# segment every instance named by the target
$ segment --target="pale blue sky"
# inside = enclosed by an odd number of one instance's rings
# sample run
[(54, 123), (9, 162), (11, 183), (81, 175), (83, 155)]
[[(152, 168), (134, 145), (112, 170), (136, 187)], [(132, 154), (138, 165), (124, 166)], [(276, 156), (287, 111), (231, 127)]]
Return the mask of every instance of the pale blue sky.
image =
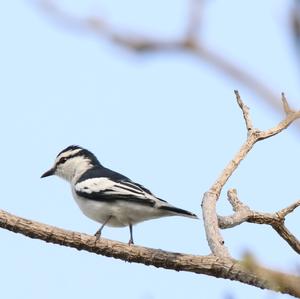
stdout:
[[(229, 79), (206, 63), (184, 54), (160, 54), (137, 56), (98, 38), (94, 34), (82, 31), (75, 32), (58, 24), (36, 7), (33, 1), (3, 1), (0, 5), (0, 25), (1, 47), (0, 54), (1, 104), (0, 115), (1, 137), (2, 195), (0, 199), (0, 208), (21, 216), (64, 228), (91, 234), (100, 226), (82, 215), (72, 198), (69, 186), (57, 178), (39, 179), (40, 175), (51, 166), (58, 151), (71, 144), (78, 144), (92, 150), (104, 165), (118, 171), (143, 184), (159, 196), (178, 206), (200, 214), (201, 198), (245, 139), (246, 134), (241, 113), (235, 102), (233, 90), (239, 89), (243, 98), (251, 109), (255, 126), (264, 129), (276, 124), (282, 117), (239, 82)], [(224, 298), (227, 294), (237, 298), (289, 298), (238, 283), (187, 273), (180, 273), (128, 263), (30, 239), (0, 229), (1, 247), (1, 294), (3, 298), (139, 298), (143, 299), (184, 298)], [(202, 35), (211, 46), (249, 70), (273, 87), (280, 101), (280, 91), (284, 90), (294, 108), (300, 108), (299, 81), (299, 70), (288, 29), (289, 1), (220, 1), (209, 1), (204, 15)], [(240, 198), (254, 209), (272, 212), (288, 205), (300, 197), (299, 178), (299, 129), (295, 127), (257, 145), (224, 188), (237, 188)], [(97, 6), (90, 1), (63, 1), (73, 12), (80, 15), (91, 12), (101, 13), (121, 28), (138, 29), (151, 35), (176, 36), (181, 34), (187, 11), (185, 1), (103, 1)], [(144, 222), (133, 229), (136, 244), (162, 249), (203, 255), (209, 253), (202, 222), (176, 217)], [(247, 249), (267, 266), (288, 271), (294, 270), (300, 258), (268, 227), (245, 224), (222, 233), (226, 243), (235, 258), (240, 258)], [(129, 229), (106, 228), (103, 233), (104, 237), (127, 242)], [(299, 210), (287, 219), (287, 226), (300, 238)], [(219, 205), (220, 214), (231, 213), (223, 192)]]

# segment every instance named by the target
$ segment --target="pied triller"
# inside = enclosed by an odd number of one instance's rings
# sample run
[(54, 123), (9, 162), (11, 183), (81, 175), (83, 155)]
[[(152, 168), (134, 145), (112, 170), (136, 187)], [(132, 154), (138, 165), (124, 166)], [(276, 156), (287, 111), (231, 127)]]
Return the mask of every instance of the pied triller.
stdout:
[(129, 244), (133, 244), (132, 226), (143, 221), (168, 216), (183, 216), (197, 219), (196, 215), (190, 212), (176, 207), (157, 197), (143, 186), (130, 180), (125, 176), (102, 166), (93, 153), (79, 146), (71, 145), (60, 152), (57, 156), (53, 167), (42, 175), (42, 178), (53, 175), (56, 175), (68, 181), (71, 185), (72, 193), (75, 200), (84, 215), (102, 224), (100, 228), (95, 234), (96, 238), (99, 239), (104, 226), (121, 227), (128, 226), (130, 230), (130, 235)]

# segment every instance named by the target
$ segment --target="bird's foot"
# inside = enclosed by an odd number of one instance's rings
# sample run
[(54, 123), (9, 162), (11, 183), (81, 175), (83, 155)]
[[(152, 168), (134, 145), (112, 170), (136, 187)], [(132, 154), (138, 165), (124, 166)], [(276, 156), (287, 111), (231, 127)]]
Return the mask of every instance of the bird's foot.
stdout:
[(134, 243), (133, 239), (130, 239), (128, 242), (129, 247), (130, 245), (134, 245)]
[(100, 240), (101, 234), (102, 233), (98, 231), (93, 235), (96, 237), (96, 241)]

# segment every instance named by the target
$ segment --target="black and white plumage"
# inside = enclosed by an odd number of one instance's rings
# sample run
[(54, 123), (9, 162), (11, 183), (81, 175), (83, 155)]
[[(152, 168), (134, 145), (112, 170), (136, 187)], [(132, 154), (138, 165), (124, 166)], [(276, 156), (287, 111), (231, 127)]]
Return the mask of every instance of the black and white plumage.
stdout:
[(173, 206), (167, 202), (157, 197), (143, 186), (130, 180), (125, 176), (102, 166), (96, 157), (90, 151), (78, 146), (72, 145), (60, 152), (57, 156), (53, 167), (42, 175), (41, 178), (53, 175), (57, 175), (67, 180), (71, 185), (73, 196), (79, 207), (86, 216), (102, 224), (101, 228), (95, 234), (98, 239), (102, 230), (105, 225), (115, 227), (120, 227), (129, 226), (130, 230), (130, 237), (129, 244), (133, 243), (132, 232), (132, 225), (146, 220), (169, 216), (183, 216), (197, 219), (196, 215), (190, 212)]

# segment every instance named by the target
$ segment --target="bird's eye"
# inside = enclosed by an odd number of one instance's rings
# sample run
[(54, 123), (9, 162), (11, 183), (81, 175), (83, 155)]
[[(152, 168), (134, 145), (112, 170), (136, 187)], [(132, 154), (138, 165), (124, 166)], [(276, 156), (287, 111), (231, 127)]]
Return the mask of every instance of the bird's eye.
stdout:
[(66, 162), (67, 160), (67, 158), (66, 157), (62, 157), (59, 161), (59, 164), (62, 164)]

